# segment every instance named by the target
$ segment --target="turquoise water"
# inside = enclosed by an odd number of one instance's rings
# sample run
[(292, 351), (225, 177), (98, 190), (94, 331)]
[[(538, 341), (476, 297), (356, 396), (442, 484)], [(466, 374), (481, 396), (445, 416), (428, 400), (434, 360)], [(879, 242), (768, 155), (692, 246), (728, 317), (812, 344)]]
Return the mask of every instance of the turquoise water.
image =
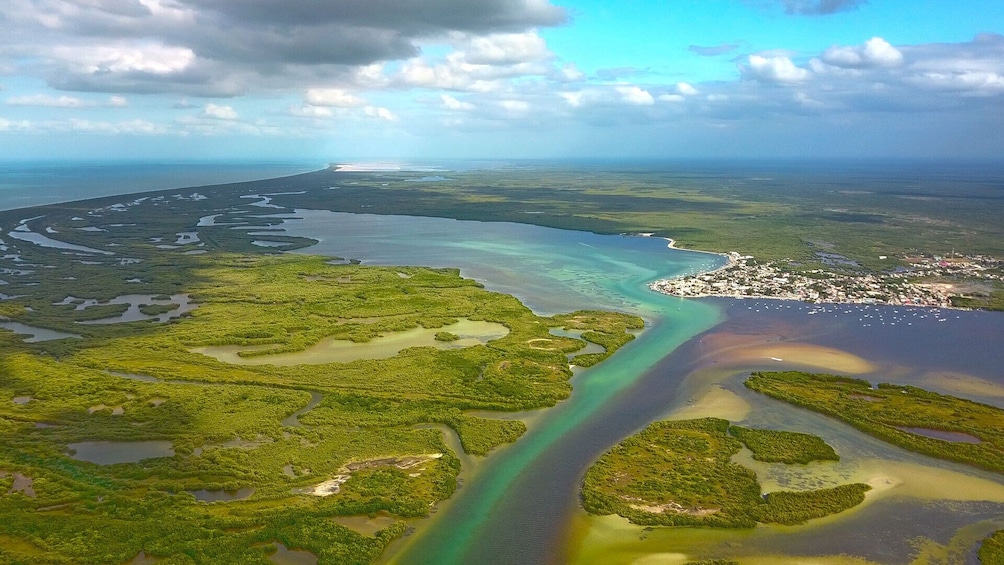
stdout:
[(508, 223), (488, 223), (432, 218), (369, 215), (297, 210), (298, 219), (283, 223), (288, 235), (317, 238), (320, 243), (301, 252), (361, 260), (365, 264), (458, 267), (464, 275), (482, 281), (488, 289), (511, 293), (538, 312), (551, 313), (590, 308), (605, 308), (635, 313), (646, 319), (647, 328), (639, 337), (606, 362), (575, 375), (573, 396), (545, 413), (517, 443), (492, 456), (429, 523), (419, 526), (419, 531), (393, 559), (403, 563), (534, 563), (561, 549), (569, 518), (577, 505), (578, 484), (586, 468), (597, 455), (659, 414), (638, 412), (625, 420), (619, 402), (631, 385), (680, 344), (720, 321), (719, 310), (710, 304), (671, 298), (650, 291), (645, 284), (653, 279), (722, 265), (722, 256), (669, 249), (664, 239), (603, 235)]

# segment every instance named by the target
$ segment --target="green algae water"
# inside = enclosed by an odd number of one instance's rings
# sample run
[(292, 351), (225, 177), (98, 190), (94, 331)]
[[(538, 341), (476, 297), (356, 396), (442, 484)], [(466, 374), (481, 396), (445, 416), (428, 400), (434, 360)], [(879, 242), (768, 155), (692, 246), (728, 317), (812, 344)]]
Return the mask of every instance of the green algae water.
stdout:
[(531, 563), (559, 559), (570, 517), (577, 506), (579, 481), (592, 460), (605, 450), (661, 413), (662, 405), (636, 411), (625, 393), (657, 362), (682, 343), (720, 321), (719, 309), (709, 304), (670, 298), (650, 291), (645, 284), (654, 279), (721, 266), (722, 256), (669, 249), (664, 239), (602, 235), (507, 223), (487, 223), (431, 218), (353, 214), (298, 210), (297, 219), (284, 222), (285, 234), (316, 238), (320, 243), (303, 251), (360, 260), (365, 264), (459, 267), (463, 275), (480, 280), (487, 288), (515, 295), (537, 312), (551, 313), (589, 308), (614, 309), (638, 314), (647, 320), (647, 329), (634, 341), (597, 367), (579, 372), (573, 379), (574, 392), (570, 398), (546, 412), (517, 443), (490, 457), (430, 522), (425, 524), (391, 557), (399, 563)]

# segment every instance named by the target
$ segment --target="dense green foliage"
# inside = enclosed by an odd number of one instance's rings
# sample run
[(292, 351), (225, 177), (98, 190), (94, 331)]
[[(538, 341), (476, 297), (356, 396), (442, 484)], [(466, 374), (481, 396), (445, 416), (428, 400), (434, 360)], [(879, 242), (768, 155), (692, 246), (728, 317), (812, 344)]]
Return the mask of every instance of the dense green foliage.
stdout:
[[(523, 422), (475, 417), (462, 412), (469, 409), (509, 410), (550, 405), (569, 394), (566, 351), (581, 348), (579, 340), (550, 336), (548, 327), (574, 325), (610, 342), (627, 342), (625, 328), (639, 326), (640, 320), (619, 314), (582, 312), (558, 319), (539, 318), (513, 298), (485, 291), (453, 270), (409, 268), (406, 280), (390, 269), (327, 264), (322, 257), (215, 257), (201, 260), (188, 290), (200, 307), (169, 324), (134, 323), (134, 332), (80, 338), (57, 359), (37, 354), (9, 333), (0, 333), (4, 346), (0, 361), (0, 470), (32, 477), (36, 496), (0, 496), (5, 519), (0, 535), (22, 541), (6, 551), (24, 560), (37, 553), (41, 562), (124, 562), (141, 550), (155, 556), (187, 556), (198, 562), (262, 562), (264, 553), (254, 545), (274, 540), (316, 553), (323, 563), (370, 562), (401, 530), (395, 527), (371, 539), (328, 521), (324, 517), (386, 512), (403, 517), (427, 515), (430, 506), (452, 494), (459, 465), (436, 430), (413, 428), (414, 423), (441, 422), (455, 428), (466, 452), (482, 455), (526, 432)], [(358, 341), (414, 327), (442, 327), (460, 318), (482, 319), (504, 324), (510, 333), (485, 345), (442, 351), (429, 347), (408, 349), (389, 359), (285, 367), (229, 365), (190, 350), (205, 344), (267, 345), (274, 351), (300, 350), (331, 334)], [(75, 442), (169, 440), (176, 455), (103, 466), (69, 458), (67, 446)], [(255, 488), (249, 500), (228, 502), (226, 512), (194, 500), (185, 490), (232, 490)], [(59, 317), (50, 297), (22, 316), (62, 329), (90, 329)], [(280, 423), (310, 400), (309, 390), (326, 393), (318, 406), (297, 418), (298, 427)], [(338, 475), (347, 477), (332, 496), (314, 497), (303, 493)], [(540, 349), (527, 344), (545, 338), (559, 347)], [(77, 532), (94, 530), (85, 544), (74, 540)]]
[(959, 308), (972, 308), (999, 311), (1004, 311), (1004, 289), (997, 288), (993, 290), (986, 296), (979, 297), (975, 296), (973, 297), (951, 296), (952, 305)]
[(981, 565), (1004, 565), (1004, 530), (999, 530), (982, 541), (978, 554)]
[[(786, 402), (837, 418), (870, 435), (906, 449), (939, 458), (964, 463), (992, 471), (1004, 472), (1004, 410), (992, 406), (908, 386), (880, 384), (873, 388), (867, 381), (839, 376), (792, 372), (754, 372), (746, 382), (748, 388)], [(929, 437), (916, 432), (926, 430), (966, 434), (980, 442), (951, 441)]]
[(522, 421), (516, 420), (487, 419), (464, 414), (459, 414), (446, 420), (446, 423), (456, 430), (463, 448), (466, 453), (474, 455), (485, 455), (494, 448), (500, 445), (513, 442), (526, 432), (526, 425)]
[[(7, 241), (23, 261), (56, 268), (27, 269), (5, 285), (0, 315), (31, 326), (72, 333), (78, 337), (31, 343), (0, 330), (0, 516), (0, 561), (31, 563), (124, 563), (142, 551), (167, 563), (267, 563), (275, 543), (312, 552), (323, 563), (371, 563), (406, 527), (401, 521), (369, 536), (335, 523), (331, 517), (385, 513), (402, 518), (422, 516), (455, 490), (459, 464), (439, 431), (419, 424), (444, 424), (455, 429), (466, 452), (482, 455), (526, 432), (523, 422), (474, 416), (468, 410), (519, 410), (553, 405), (570, 394), (568, 356), (586, 345), (581, 339), (550, 336), (549, 328), (574, 325), (614, 349), (632, 338), (626, 329), (641, 327), (641, 319), (616, 313), (576, 313), (572, 318), (540, 318), (512, 297), (489, 292), (450, 269), (362, 267), (356, 262), (329, 264), (330, 258), (286, 256), (250, 244), (248, 235), (224, 225), (199, 227), (201, 244), (161, 250), (154, 243), (192, 229), (200, 217), (221, 206), (226, 213), (244, 204), (224, 188), (202, 200), (167, 197), (123, 210), (104, 208), (120, 199), (52, 207), (29, 224), (36, 231), (53, 225), (64, 242), (115, 250), (116, 257), (65, 255), (63, 250)], [(498, 323), (509, 333), (471, 348), (412, 347), (384, 359), (288, 366), (228, 364), (194, 350), (211, 345), (254, 346), (243, 357), (302, 352), (326, 338), (358, 343), (413, 328), (440, 329), (462, 319)], [(158, 302), (186, 293), (198, 307), (182, 314), (177, 304), (139, 304), (144, 316), (173, 315), (168, 322), (80, 323), (119, 316), (128, 305), (96, 305), (76, 310), (86, 300), (105, 301), (128, 294), (148, 295)], [(116, 453), (131, 453), (139, 441), (169, 444), (170, 451), (132, 462), (97, 464), (73, 457), (78, 442), (112, 442)], [(248, 498), (206, 503), (188, 493), (238, 491)], [(14, 488), (14, 472), (28, 479), (30, 488)], [(114, 232), (80, 231), (114, 222)], [(302, 247), (308, 240), (282, 238)]]
[(741, 441), (753, 454), (753, 458), (758, 461), (792, 464), (798, 463), (805, 464), (813, 461), (840, 460), (833, 448), (817, 436), (797, 432), (757, 429), (745, 428), (737, 426), (731, 426), (728, 432)]
[(730, 460), (741, 448), (741, 443), (729, 434), (729, 421), (713, 418), (696, 420), (656, 422), (641, 432), (623, 441), (605, 454), (587, 471), (582, 490), (583, 502), (587, 511), (597, 514), (618, 514), (637, 524), (677, 526), (752, 527), (758, 522), (793, 524), (843, 511), (860, 503), (869, 487), (863, 484), (849, 484), (832, 488), (801, 492), (775, 492), (763, 497), (754, 472)]

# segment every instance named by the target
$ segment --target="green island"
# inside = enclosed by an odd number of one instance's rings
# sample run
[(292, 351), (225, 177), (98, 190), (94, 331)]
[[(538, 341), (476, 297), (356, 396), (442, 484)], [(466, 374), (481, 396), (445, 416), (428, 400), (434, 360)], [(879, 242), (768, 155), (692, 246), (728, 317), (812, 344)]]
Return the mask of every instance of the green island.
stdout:
[[(601, 515), (618, 514), (639, 525), (660, 526), (703, 526), (729, 528), (752, 528), (758, 523), (796, 524), (843, 511), (861, 503), (870, 486), (858, 483), (842, 485), (831, 488), (798, 492), (781, 491), (764, 494), (753, 471), (730, 460), (745, 444), (755, 446), (754, 453), (764, 457), (788, 462), (832, 459), (832, 450), (819, 449), (822, 439), (806, 440), (805, 434), (783, 433), (732, 427), (726, 419), (704, 418), (693, 420), (655, 422), (641, 432), (626, 439), (606, 453), (587, 471), (582, 488), (583, 505), (588, 512)], [(780, 446), (764, 449), (762, 441), (766, 437)]]
[[(320, 563), (369, 563), (407, 529), (401, 518), (422, 516), (454, 491), (460, 462), (431, 423), (451, 427), (467, 453), (483, 455), (527, 430), (522, 421), (485, 417), (484, 411), (514, 411), (553, 405), (570, 394), (570, 368), (586, 341), (549, 334), (550, 327), (582, 331), (583, 339), (601, 342), (607, 353), (584, 355), (581, 364), (593, 364), (633, 338), (629, 331), (644, 327), (640, 318), (612, 312), (577, 312), (549, 317), (537, 316), (511, 296), (490, 292), (451, 269), (368, 267), (311, 256), (210, 254), (166, 258), (151, 251), (129, 269), (156, 301), (183, 291), (196, 307), (167, 320), (96, 324), (80, 323), (121, 315), (123, 306), (96, 304), (79, 310), (70, 295), (106, 301), (132, 290), (120, 272), (76, 262), (55, 276), (35, 277), (30, 295), (0, 303), (0, 315), (31, 326), (75, 334), (72, 338), (32, 342), (2, 331), (0, 362), (0, 488), (9, 494), (0, 496), (0, 558), (9, 563), (122, 563), (138, 555), (161, 558), (161, 563), (265, 563), (278, 546), (314, 554)], [(308, 355), (323, 340), (362, 346), (411, 332), (416, 336), (383, 348), (380, 357), (340, 361), (321, 353), (292, 364), (270, 364), (270, 357)], [(393, 517), (377, 532), (358, 532), (335, 521), (341, 516)], [(450, 327), (464, 327), (463, 339), (444, 341), (433, 337)], [(234, 347), (235, 362), (223, 362), (207, 352)], [(145, 316), (177, 313), (176, 307), (146, 308)], [(27, 247), (39, 261), (52, 249)]]
[(989, 405), (927, 391), (916, 387), (883, 383), (873, 387), (868, 381), (833, 375), (788, 371), (786, 372), (754, 372), (745, 383), (748, 388), (776, 399), (839, 419), (861, 431), (899, 447), (933, 457), (962, 463), (999, 473), (1004, 472), (1004, 410)]

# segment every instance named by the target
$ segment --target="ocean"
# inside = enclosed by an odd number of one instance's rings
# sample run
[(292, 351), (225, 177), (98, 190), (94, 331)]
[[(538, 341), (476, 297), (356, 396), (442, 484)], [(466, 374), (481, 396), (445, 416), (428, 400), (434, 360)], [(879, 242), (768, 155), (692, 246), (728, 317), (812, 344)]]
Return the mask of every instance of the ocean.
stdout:
[(328, 164), (314, 161), (265, 163), (224, 162), (178, 163), (108, 162), (48, 162), (25, 161), (21, 162), (0, 162), (0, 211), (101, 197), (166, 189), (208, 185), (280, 177), (324, 168)]

